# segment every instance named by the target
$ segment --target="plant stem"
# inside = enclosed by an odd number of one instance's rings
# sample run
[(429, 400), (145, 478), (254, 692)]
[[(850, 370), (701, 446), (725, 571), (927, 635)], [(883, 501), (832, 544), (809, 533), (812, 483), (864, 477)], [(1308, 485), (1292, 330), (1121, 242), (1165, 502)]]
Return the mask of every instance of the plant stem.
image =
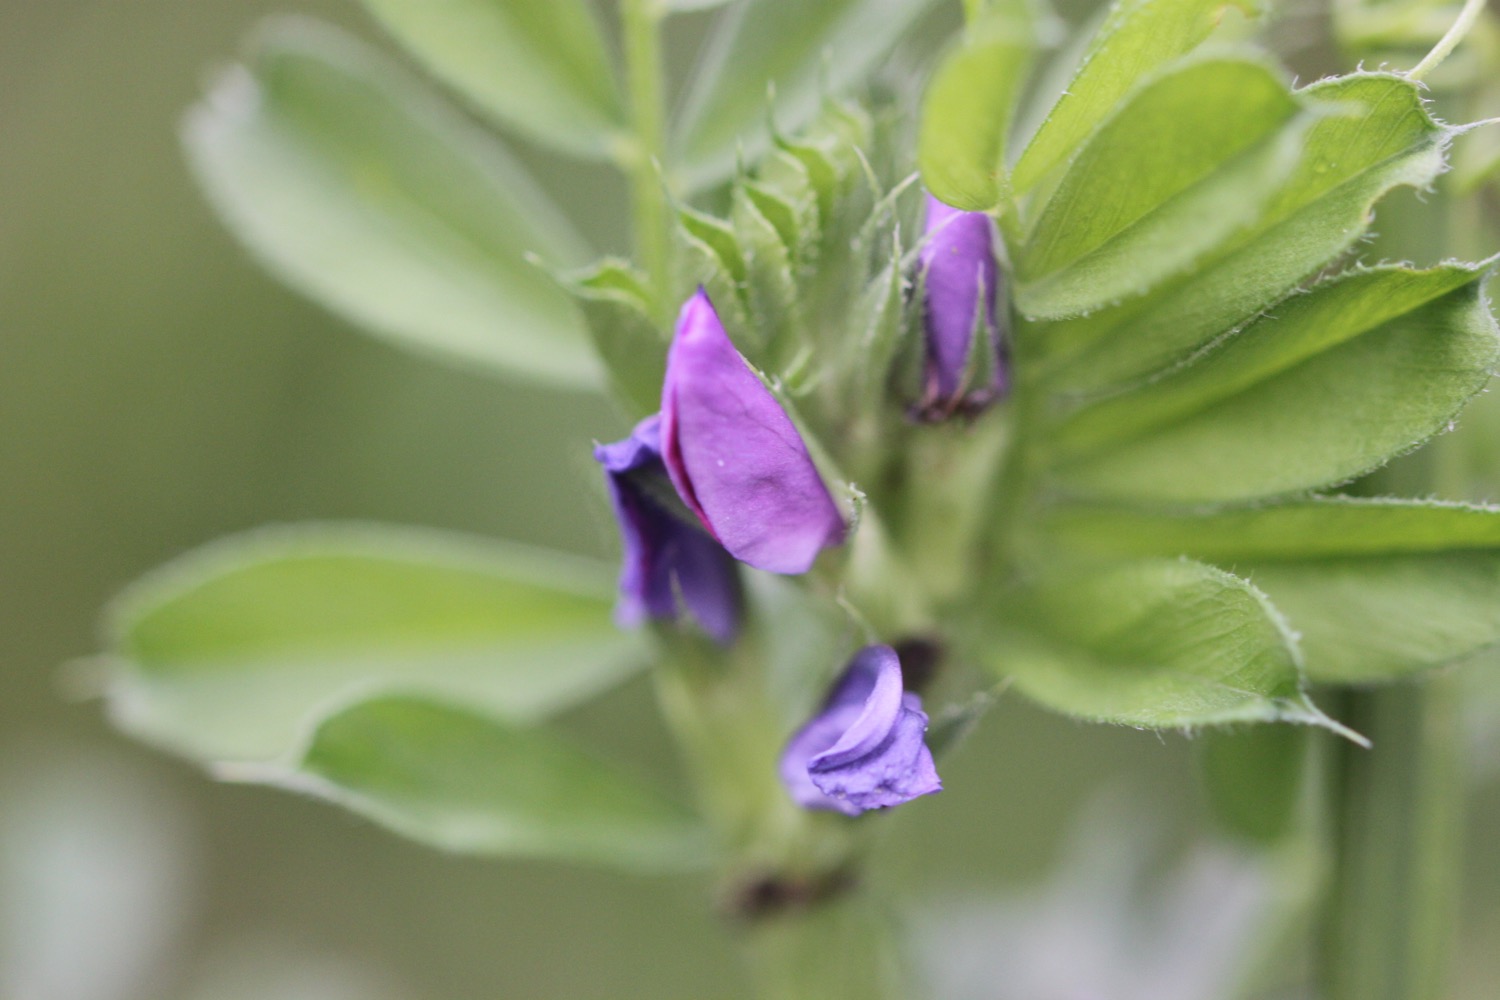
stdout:
[(863, 1000), (905, 1000), (909, 992), (891, 921), (874, 903), (868, 891), (856, 888), (815, 906), (763, 920), (747, 928), (758, 996), (766, 1000), (826, 1000), (837, 997), (859, 997)]
[(1324, 1000), (1438, 1000), (1445, 996), (1444, 979), (1454, 930), (1463, 796), (1459, 748), (1458, 699), (1453, 677), (1443, 675), (1418, 684), (1349, 693), (1344, 714), (1351, 725), (1373, 738), (1375, 748), (1367, 752), (1347, 743), (1335, 750), (1333, 840), (1335, 849), (1322, 954)]
[(1433, 48), (1415, 67), (1406, 74), (1410, 79), (1421, 80), (1425, 75), (1444, 61), (1463, 39), (1474, 25), (1485, 6), (1486, 0), (1467, 0), (1454, 23)]
[(623, 39), (634, 141), (625, 165), (630, 177), (636, 251), (648, 274), (657, 309), (660, 313), (668, 293), (669, 229), (662, 168), (665, 156), (665, 113), (660, 28), (664, 12), (660, 0), (621, 0)]

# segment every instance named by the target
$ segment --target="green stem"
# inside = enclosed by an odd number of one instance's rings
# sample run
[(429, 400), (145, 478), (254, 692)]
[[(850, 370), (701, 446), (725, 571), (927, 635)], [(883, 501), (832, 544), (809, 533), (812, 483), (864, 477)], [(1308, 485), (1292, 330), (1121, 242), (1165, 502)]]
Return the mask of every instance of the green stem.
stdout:
[(1441, 64), (1463, 39), (1472, 28), (1485, 6), (1486, 0), (1466, 0), (1455, 22), (1434, 47), (1407, 75), (1410, 79), (1420, 80), (1429, 72)]
[(621, 0), (623, 39), (634, 141), (625, 162), (630, 178), (636, 250), (648, 274), (659, 313), (668, 293), (669, 267), (669, 228), (662, 169), (665, 158), (665, 111), (660, 29), (664, 11), (660, 0)]
[(866, 1000), (904, 1000), (910, 993), (890, 916), (880, 911), (868, 891), (856, 887), (820, 904), (757, 922), (746, 929), (758, 995), (765, 1000), (826, 1000), (838, 997), (859, 997)]
[(1335, 750), (1333, 843), (1335, 850), (1323, 943), (1324, 1000), (1440, 1000), (1443, 996), (1449, 950), (1454, 933), (1463, 795), (1458, 737), (1458, 699), (1453, 677), (1444, 676), (1423, 683), (1350, 693), (1344, 715), (1349, 723), (1372, 738), (1375, 748), (1367, 752), (1347, 743)]

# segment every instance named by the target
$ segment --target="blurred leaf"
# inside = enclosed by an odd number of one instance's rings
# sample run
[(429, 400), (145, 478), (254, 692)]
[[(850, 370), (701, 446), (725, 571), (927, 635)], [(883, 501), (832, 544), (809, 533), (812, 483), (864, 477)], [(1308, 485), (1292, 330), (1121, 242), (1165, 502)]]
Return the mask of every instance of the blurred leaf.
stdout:
[(424, 65), (501, 121), (564, 151), (603, 158), (626, 129), (624, 106), (613, 67), (593, 6), (585, 0), (364, 0), (366, 6)]
[(1217, 820), (1230, 831), (1249, 840), (1267, 844), (1274, 843), (1292, 828), (1303, 788), (1309, 733), (1304, 729), (1278, 725), (1206, 732), (1197, 743), (1199, 765), (1209, 804)]
[(491, 718), (417, 698), (391, 696), (359, 702), (320, 722), (301, 761), (290, 774), (271, 768), (246, 769), (239, 777), (279, 783), (326, 797), (414, 840), (461, 853), (590, 862), (643, 871), (683, 870), (704, 867), (711, 858), (704, 829), (688, 810), (667, 800), (622, 771), (543, 730), (514, 727)]
[(1500, 358), (1495, 323), (1480, 293), (1481, 270), (1471, 266), (1447, 265), (1421, 272), (1390, 268), (1356, 272), (1318, 285), (1308, 294), (1295, 296), (1202, 359), (1140, 389), (1082, 411), (1058, 433), (1060, 484), (1081, 495), (1190, 504), (1222, 502), (1292, 493), (1342, 481), (1369, 470), (1438, 433), (1486, 383)]
[(989, 6), (972, 21), (959, 46), (948, 54), (935, 72), (924, 97), (918, 155), (924, 184), (938, 199), (967, 211), (987, 211), (999, 205), (1009, 131), (1037, 45), (1035, 14), (1024, 0)]
[(860, 84), (933, 4), (933, 0), (745, 0), (724, 15), (708, 43), (704, 57), (685, 92), (690, 95), (676, 128), (676, 144), (684, 178), (691, 189), (705, 188), (730, 177), (742, 147), (747, 160), (754, 163), (771, 147), (770, 119), (782, 130), (795, 132), (816, 116), (826, 97)]
[(1163, 64), (1193, 49), (1211, 33), (1232, 6), (1252, 17), (1259, 15), (1260, 5), (1254, 0), (1123, 0), (1117, 3), (1091, 44), (1082, 65), (1017, 162), (1012, 180), (1017, 191), (1027, 191), (1049, 172), (1063, 164), (1138, 83)]
[(1432, 553), (1454, 550), (1500, 548), (1500, 508), (1440, 501), (1332, 496), (1297, 500), (1273, 505), (1223, 509), (1179, 515), (1094, 505), (1061, 505), (1045, 514), (1044, 528), (1049, 537), (1081, 552), (1113, 558), (1149, 555), (1183, 555), (1223, 563), (1253, 563), (1341, 556)]
[(270, 529), (224, 540), (183, 557), (137, 583), (111, 608), (107, 649), (114, 665), (109, 704), (118, 723), (138, 736), (205, 761), (267, 760), (286, 752), (322, 715), (356, 698), (387, 690), (432, 693), (524, 720), (540, 717), (595, 694), (641, 664), (638, 640), (614, 628), (609, 617), (613, 590), (607, 568), (568, 557), (422, 530), (359, 526), (306, 526)]
[(1494, 550), (1402, 556), (1334, 558), (1296, 562), (1255, 563), (1246, 569), (1298, 628), (1310, 678), (1320, 682), (1366, 683), (1387, 681), (1446, 664), (1500, 642), (1500, 551)]
[(1299, 632), (1309, 677), (1318, 681), (1355, 682), (1386, 680), (1445, 664), (1500, 641), (1500, 509), (1418, 500), (1369, 500), (1334, 497), (1182, 517), (1106, 508), (1061, 508), (1048, 519), (1049, 534), (1069, 549), (1094, 556), (1185, 555), (1218, 562), (1247, 577), (1266, 592)]
[(594, 387), (601, 377), (582, 325), (566, 294), (524, 257), (535, 251), (550, 265), (580, 264), (589, 256), (569, 225), (499, 144), (411, 83), (400, 70), (333, 29), (303, 21), (281, 21), (261, 36), (250, 69), (227, 72), (187, 119), (184, 136), (198, 179), (233, 232), (281, 278), (358, 324), (411, 348), (560, 384)]
[(570, 286), (582, 311), (599, 355), (609, 374), (611, 387), (634, 419), (659, 410), (662, 379), (664, 375), (667, 343), (666, 335), (650, 317), (650, 296), (643, 276), (622, 261), (606, 260), (573, 280)]
[(1002, 676), (1012, 676), (1021, 692), (1054, 709), (1081, 718), (1153, 728), (1188, 727), (1237, 721), (1326, 722), (1300, 691), (1300, 662), (1294, 637), (1265, 596), (1250, 584), (1216, 568), (1187, 560), (1144, 560), (1083, 572), (1058, 572), (1047, 575), (1007, 610), (1003, 639), (984, 654), (990, 668)]
[(1310, 120), (1275, 70), (1258, 61), (1222, 55), (1186, 62), (1143, 87), (1092, 136), (1069, 168), (1016, 258), (1016, 303), (1027, 316), (1051, 318), (1089, 313), (1126, 297), (1138, 295), (1188, 267), (1261, 217), (1299, 157)]
[(1251, 226), (1239, 232), (1197, 266), (1150, 294), (1081, 318), (1032, 327), (1033, 348), (1043, 355), (1050, 386), (1061, 393), (1095, 393), (1148, 376), (1186, 358), (1192, 351), (1257, 316), (1353, 244), (1369, 226), (1374, 202), (1397, 185), (1426, 186), (1441, 172), (1447, 134), (1426, 114), (1420, 92), (1409, 80), (1393, 75), (1364, 74), (1316, 83), (1298, 93), (1343, 113), (1314, 121), (1306, 135), (1299, 163), (1285, 175), (1279, 191)]

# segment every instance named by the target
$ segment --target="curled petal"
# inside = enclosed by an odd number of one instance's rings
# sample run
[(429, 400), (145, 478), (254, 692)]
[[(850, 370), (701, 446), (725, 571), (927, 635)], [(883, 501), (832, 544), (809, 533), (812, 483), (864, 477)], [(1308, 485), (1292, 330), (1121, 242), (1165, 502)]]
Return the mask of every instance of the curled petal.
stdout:
[(781, 759), (781, 778), (795, 801), (807, 808), (837, 810), (853, 816), (869, 809), (893, 806), (942, 789), (930, 752), (923, 741), (928, 721), (917, 695), (903, 690), (899, 659), (891, 646), (875, 645), (862, 648), (842, 674), (819, 713), (791, 739)]
[(701, 289), (683, 306), (669, 353), (663, 387), (661, 437), (665, 466), (682, 500), (735, 558), (766, 571), (790, 574), (806, 572), (822, 548), (842, 541), (845, 524), (795, 425), (731, 343), (706, 293)]
[[(961, 409), (972, 413), (1003, 394), (1007, 380), (997, 302), (1000, 278), (995, 252), (993, 223), (986, 213), (960, 211), (928, 195), (925, 240), (919, 254), (924, 277), (925, 393), (922, 408), (931, 415), (944, 416)], [(988, 385), (973, 387), (967, 385), (976, 331), (987, 337), (985, 349), (994, 352), (990, 364), (993, 374)]]
[(739, 632), (743, 603), (739, 574), (732, 558), (714, 539), (668, 510), (646, 485), (654, 476), (668, 489), (660, 452), (659, 418), (652, 416), (641, 422), (627, 439), (595, 448), (595, 458), (604, 466), (608, 488), (622, 536), (623, 555), (616, 615), (621, 625), (634, 627), (647, 619), (674, 620), (679, 616), (679, 599), (709, 635), (727, 645)]

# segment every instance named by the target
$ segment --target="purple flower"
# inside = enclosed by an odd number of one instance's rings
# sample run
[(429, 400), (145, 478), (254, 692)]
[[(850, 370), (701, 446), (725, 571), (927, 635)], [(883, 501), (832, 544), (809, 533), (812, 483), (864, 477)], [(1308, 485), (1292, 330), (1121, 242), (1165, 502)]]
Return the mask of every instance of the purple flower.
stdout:
[(681, 602), (710, 636), (725, 645), (734, 640), (740, 626), (743, 601), (737, 565), (723, 547), (690, 520), (691, 514), (672, 512), (671, 486), (661, 459), (659, 417), (651, 416), (642, 421), (625, 440), (595, 447), (595, 458), (604, 466), (607, 484), (622, 536), (624, 553), (619, 585), (618, 621), (625, 626), (637, 625), (646, 619), (676, 620)]
[(667, 470), (682, 500), (734, 557), (754, 567), (776, 573), (806, 573), (823, 547), (840, 543), (846, 530), (843, 519), (793, 422), (730, 341), (706, 293), (701, 289), (683, 305), (668, 356), (662, 394), (661, 427), (662, 453)]
[[(1000, 278), (995, 253), (993, 222), (986, 213), (960, 211), (927, 195), (925, 239), (919, 254), (924, 277), (925, 368), (923, 397), (918, 408), (919, 419), (940, 420), (960, 411), (974, 415), (1005, 393), (1008, 381), (997, 303)], [(981, 331), (988, 341), (984, 348), (993, 353), (988, 361), (993, 373), (985, 386), (968, 386), (974, 335)]]
[(928, 722), (918, 695), (904, 691), (901, 668), (897, 653), (887, 645), (869, 645), (858, 652), (840, 677), (819, 713), (791, 738), (781, 758), (781, 779), (795, 801), (806, 808), (835, 810), (854, 816), (869, 809), (893, 806), (942, 789), (931, 754), (923, 741)]

